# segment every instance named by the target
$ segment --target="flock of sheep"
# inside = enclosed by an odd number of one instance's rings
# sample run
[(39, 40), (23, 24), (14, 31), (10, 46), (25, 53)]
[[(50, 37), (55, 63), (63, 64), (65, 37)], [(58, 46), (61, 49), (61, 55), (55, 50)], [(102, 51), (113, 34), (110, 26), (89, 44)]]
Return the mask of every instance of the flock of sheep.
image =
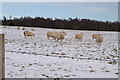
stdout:
[[(63, 41), (65, 37), (67, 34), (67, 32), (47, 32), (46, 34), (49, 40), (51, 38), (58, 41), (58, 40)], [(102, 36), (102, 34), (94, 34), (93, 33), (92, 38), (96, 40), (96, 42), (100, 44), (103, 43), (104, 39)], [(36, 34), (30, 31), (24, 31), (24, 36), (27, 37), (32, 37), (33, 36), (34, 38), (35, 35)], [(84, 36), (84, 33), (82, 32), (83, 33), (75, 34), (75, 39), (77, 39), (82, 40)], [(34, 31), (36, 30), (32, 29), (30, 30)], [(24, 30), (24, 29), (23, 28), (23, 30)]]
[[(46, 34), (49, 40), (51, 38), (58, 41), (58, 40), (63, 41), (65, 37), (67, 34), (67, 32), (47, 32)], [(95, 39), (98, 44), (99, 44), (103, 43), (104, 39), (102, 35), (103, 34), (94, 34), (93, 33), (92, 38)], [(35, 33), (30, 31), (24, 31), (23, 33), (25, 37), (25, 38), (30, 37), (35, 37)], [(82, 40), (84, 36), (84, 33), (82, 32), (83, 33), (75, 34), (75, 39)], [(31, 30), (34, 31), (36, 30), (32, 28)], [(24, 26), (22, 29), (23, 30), (25, 30)], [(20, 27), (17, 28), (20, 29)], [(4, 26), (4, 28), (5, 28), (5, 27)]]

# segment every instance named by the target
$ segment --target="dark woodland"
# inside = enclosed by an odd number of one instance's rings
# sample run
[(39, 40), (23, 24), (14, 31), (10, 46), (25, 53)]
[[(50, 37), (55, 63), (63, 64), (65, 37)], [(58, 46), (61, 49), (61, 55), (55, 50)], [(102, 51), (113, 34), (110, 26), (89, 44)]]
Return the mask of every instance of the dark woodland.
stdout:
[(61, 29), (65, 29), (80, 30), (86, 30), (101, 31), (119, 31), (120, 23), (120, 22), (116, 22), (118, 21), (114, 22), (106, 21), (106, 22), (94, 20), (86, 19), (80, 19), (76, 18), (74, 19), (70, 18), (66, 19), (60, 19), (56, 18), (56, 19), (49, 18), (37, 17), (33, 18), (28, 16), (26, 17), (17, 18), (11, 19), (11, 16), (10, 19), (6, 19), (6, 17), (4, 16), (2, 21), (2, 25), (11, 26), (21, 26), (32, 27), (47, 28)]

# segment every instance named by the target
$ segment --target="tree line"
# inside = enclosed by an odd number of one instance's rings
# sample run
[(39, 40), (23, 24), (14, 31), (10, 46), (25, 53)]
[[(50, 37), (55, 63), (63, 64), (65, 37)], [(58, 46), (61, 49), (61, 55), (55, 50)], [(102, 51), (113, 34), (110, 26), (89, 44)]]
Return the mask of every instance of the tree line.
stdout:
[(28, 16), (24, 17), (16, 18), (13, 19), (9, 18), (11, 19), (6, 19), (6, 17), (4, 16), (2, 21), (2, 25), (11, 26), (21, 26), (32, 27), (47, 28), (63, 29), (67, 29), (78, 30), (88, 30), (103, 31), (119, 31), (120, 22), (116, 22), (118, 21), (114, 22), (106, 21), (106, 22), (94, 20), (86, 19), (80, 19), (76, 18), (72, 19), (72, 18), (65, 19), (61, 19), (55, 18), (56, 19), (49, 18), (37, 17), (33, 18)]

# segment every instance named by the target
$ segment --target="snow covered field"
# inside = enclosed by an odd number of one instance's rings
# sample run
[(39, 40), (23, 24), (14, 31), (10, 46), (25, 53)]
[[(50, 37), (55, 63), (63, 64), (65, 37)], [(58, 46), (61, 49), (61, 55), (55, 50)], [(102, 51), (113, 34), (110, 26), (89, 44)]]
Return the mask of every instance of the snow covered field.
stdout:
[[(117, 61), (118, 57), (118, 34), (117, 32), (101, 31), (92, 31), (72, 30), (52, 29), (39, 28), (35, 28), (35, 31), (32, 31), (35, 33), (35, 37), (29, 38), (25, 38), (23, 34), (23, 32), (27, 30), (30, 31), (31, 28), (26, 28), (25, 30), (19, 29), (16, 27), (9, 27), (7, 26), (6, 28), (0, 27), (0, 28), (3, 32), (5, 35), (5, 77), (8, 78), (58, 78), (118, 78), (118, 65)], [(64, 41), (62, 42), (58, 42), (54, 40), (50, 40), (46, 37), (46, 33), (49, 31), (63, 31), (67, 32), (67, 34)], [(95, 33), (99, 33), (102, 34), (104, 38), (104, 42), (100, 45), (99, 45), (92, 39), (91, 35)], [(84, 37), (82, 41), (74, 39), (74, 35), (77, 33), (82, 33), (80, 32), (84, 32)]]

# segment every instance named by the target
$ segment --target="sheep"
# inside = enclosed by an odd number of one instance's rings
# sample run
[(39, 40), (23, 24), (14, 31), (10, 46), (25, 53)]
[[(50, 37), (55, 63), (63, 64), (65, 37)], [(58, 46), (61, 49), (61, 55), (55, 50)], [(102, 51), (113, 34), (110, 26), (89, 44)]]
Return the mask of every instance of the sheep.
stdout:
[(64, 34), (62, 34), (58, 32), (56, 32), (54, 36), (52, 37), (58, 41), (59, 40), (63, 41), (64, 37)]
[(54, 38), (55, 34), (55, 32), (47, 32), (47, 37), (50, 38), (50, 37)]
[(76, 34), (75, 37), (75, 39), (79, 39), (82, 40), (83, 38), (83, 33), (79, 33), (81, 34)]
[(100, 44), (101, 42), (102, 44), (104, 40), (102, 36), (97, 36), (96, 38), (96, 42)]
[(97, 43), (100, 45), (102, 42), (103, 44), (104, 39), (101, 34), (93, 34), (92, 36), (93, 40), (95, 38)]
[(93, 33), (92, 38), (95, 39), (99, 36), (101, 35), (99, 34), (94, 34)]
[(30, 36), (34, 36), (36, 35), (32, 32), (26, 31), (24, 33), (25, 39), (28, 35), (28, 38)]
[(47, 32), (47, 37), (50, 38), (50, 37), (58, 41), (59, 40), (63, 40), (64, 38), (64, 34), (61, 32)]

